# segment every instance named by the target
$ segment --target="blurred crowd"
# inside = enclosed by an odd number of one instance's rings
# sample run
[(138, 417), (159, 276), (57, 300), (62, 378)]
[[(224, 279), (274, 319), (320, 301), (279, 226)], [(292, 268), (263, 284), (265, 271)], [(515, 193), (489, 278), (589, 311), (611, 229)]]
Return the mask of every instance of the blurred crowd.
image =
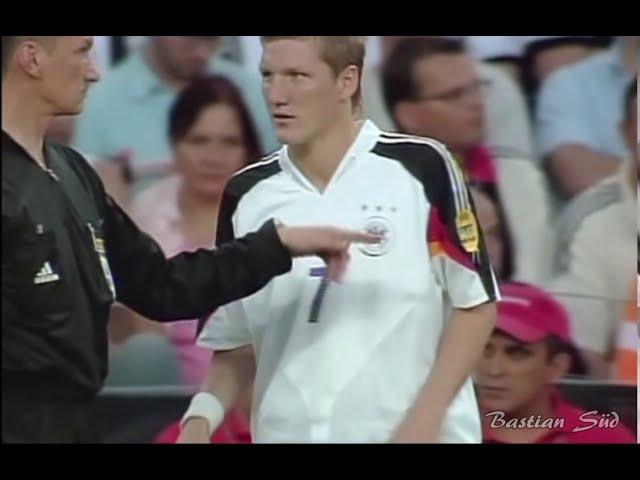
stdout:
[[(357, 113), (385, 130), (433, 138), (447, 145), (469, 182), (494, 268), (504, 289), (497, 325), (476, 372), (478, 395), (483, 412), (500, 411), (516, 416), (548, 415), (577, 408), (562, 397), (555, 385), (568, 378), (637, 386), (637, 272), (632, 271), (639, 241), (637, 203), (638, 176), (637, 79), (640, 37), (415, 37), (369, 37), (363, 83), (363, 110)], [(234, 173), (279, 149), (262, 92), (259, 66), (261, 49), (259, 37), (158, 36), (154, 37), (95, 37), (95, 60), (102, 72), (102, 81), (92, 88), (83, 115), (77, 118), (59, 118), (52, 126), (49, 136), (76, 147), (89, 158), (112, 195), (169, 255), (214, 244), (217, 214), (225, 184)], [(183, 385), (198, 388), (212, 354), (194, 345), (197, 319), (166, 326), (153, 323), (120, 306), (114, 307), (110, 324), (111, 370), (107, 385), (122, 387)], [(247, 395), (216, 441), (247, 441), (251, 391)], [(487, 428), (486, 442), (539, 442), (540, 429)], [(610, 429), (605, 440), (625, 440), (625, 432)], [(551, 443), (562, 431), (546, 429), (544, 435)]]

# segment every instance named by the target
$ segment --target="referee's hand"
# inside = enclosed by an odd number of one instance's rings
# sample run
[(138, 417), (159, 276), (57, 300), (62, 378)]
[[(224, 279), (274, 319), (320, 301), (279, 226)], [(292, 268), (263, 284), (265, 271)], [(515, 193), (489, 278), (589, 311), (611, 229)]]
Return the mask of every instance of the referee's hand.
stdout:
[(295, 257), (318, 255), (327, 263), (328, 279), (332, 281), (340, 281), (350, 259), (348, 251), (352, 243), (376, 244), (382, 241), (380, 237), (361, 232), (345, 230), (329, 227), (278, 227), (278, 233), (283, 244), (291, 253)]

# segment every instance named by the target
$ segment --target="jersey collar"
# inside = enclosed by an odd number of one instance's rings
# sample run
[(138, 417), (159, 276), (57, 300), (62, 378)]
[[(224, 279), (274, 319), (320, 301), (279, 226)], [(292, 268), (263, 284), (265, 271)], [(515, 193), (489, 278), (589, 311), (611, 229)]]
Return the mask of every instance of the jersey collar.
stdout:
[[(340, 183), (348, 172), (367, 157), (367, 155), (374, 147), (378, 140), (380, 131), (374, 123), (368, 120), (361, 122), (361, 127), (357, 137), (347, 152), (330, 182), (325, 190), (324, 195), (328, 194), (336, 184)], [(291, 158), (288, 147), (284, 146), (281, 151), (280, 157), (279, 161), (283, 172), (287, 174), (305, 189), (320, 194), (317, 189), (306, 177), (295, 164)]]

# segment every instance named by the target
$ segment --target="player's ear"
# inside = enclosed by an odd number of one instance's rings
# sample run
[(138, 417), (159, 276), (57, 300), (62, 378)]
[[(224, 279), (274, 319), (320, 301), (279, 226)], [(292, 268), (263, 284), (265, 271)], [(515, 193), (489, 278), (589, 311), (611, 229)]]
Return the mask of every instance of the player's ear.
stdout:
[(351, 99), (357, 92), (360, 82), (360, 74), (358, 68), (352, 64), (344, 70), (338, 77), (338, 86), (340, 93), (340, 97), (341, 101), (345, 102)]

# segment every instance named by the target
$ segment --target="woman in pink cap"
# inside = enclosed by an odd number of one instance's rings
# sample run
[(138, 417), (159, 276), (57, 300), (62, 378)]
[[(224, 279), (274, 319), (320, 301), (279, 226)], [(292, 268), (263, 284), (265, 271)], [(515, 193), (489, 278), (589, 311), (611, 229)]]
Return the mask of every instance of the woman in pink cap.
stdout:
[(476, 381), (482, 414), (484, 443), (635, 443), (635, 438), (621, 422), (617, 412), (588, 412), (568, 402), (554, 385), (568, 374), (583, 374), (586, 369), (572, 340), (568, 315), (562, 306), (547, 293), (535, 287), (517, 283), (508, 283), (501, 287), (503, 298), (499, 304), (497, 326), (488, 343), (477, 370)]

